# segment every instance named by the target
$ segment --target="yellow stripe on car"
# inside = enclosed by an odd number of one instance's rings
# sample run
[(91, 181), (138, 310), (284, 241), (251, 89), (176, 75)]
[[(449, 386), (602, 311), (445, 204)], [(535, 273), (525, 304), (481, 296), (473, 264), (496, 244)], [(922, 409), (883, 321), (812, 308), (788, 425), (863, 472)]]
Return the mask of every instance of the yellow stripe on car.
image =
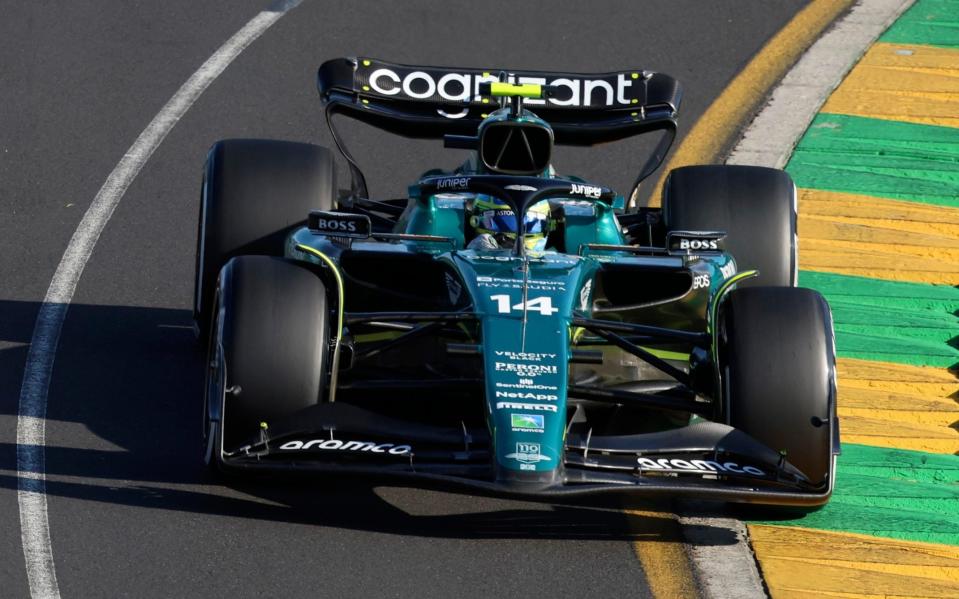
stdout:
[(329, 399), (331, 403), (335, 401), (336, 386), (339, 367), (340, 353), (340, 343), (344, 326), (344, 298), (345, 296), (343, 279), (335, 262), (322, 252), (314, 248), (301, 244), (297, 244), (296, 248), (301, 251), (308, 253), (322, 260), (330, 269), (336, 281), (338, 290), (338, 295), (336, 341), (334, 349), (331, 371)]

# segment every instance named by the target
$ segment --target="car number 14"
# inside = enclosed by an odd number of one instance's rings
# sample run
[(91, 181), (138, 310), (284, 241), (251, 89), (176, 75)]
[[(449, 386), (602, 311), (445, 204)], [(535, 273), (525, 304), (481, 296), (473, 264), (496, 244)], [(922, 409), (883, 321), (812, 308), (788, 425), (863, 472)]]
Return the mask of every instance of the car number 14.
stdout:
[(511, 310), (516, 311), (522, 311), (526, 310), (539, 313), (545, 316), (549, 316), (559, 311), (558, 308), (553, 307), (551, 297), (545, 296), (527, 299), (527, 301), (512, 305), (510, 296), (506, 294), (499, 294), (490, 296), (490, 300), (496, 302), (498, 314), (508, 314)]

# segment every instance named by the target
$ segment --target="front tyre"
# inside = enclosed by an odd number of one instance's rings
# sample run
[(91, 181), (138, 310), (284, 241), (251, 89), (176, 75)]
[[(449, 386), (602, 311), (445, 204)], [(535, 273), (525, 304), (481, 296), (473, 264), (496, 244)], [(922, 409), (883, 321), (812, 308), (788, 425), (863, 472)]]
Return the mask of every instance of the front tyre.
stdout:
[(828, 484), (831, 470), (833, 436), (838, 425), (835, 400), (835, 364), (831, 314), (825, 299), (816, 291), (800, 288), (755, 287), (732, 290), (723, 303), (719, 320), (719, 355), (726, 420), (732, 426), (743, 431), (773, 449), (779, 451), (815, 485)]
[(262, 422), (268, 423), (321, 401), (325, 396), (328, 371), (329, 337), (329, 319), (326, 289), (319, 277), (306, 267), (284, 259), (264, 256), (242, 256), (231, 259), (221, 271), (217, 291), (218, 301), (207, 366), (207, 446), (214, 460), (219, 459), (220, 449), (230, 451), (254, 440)]
[(316, 145), (276, 140), (232, 139), (219, 141), (210, 149), (205, 166), (201, 193), (197, 243), (194, 300), (194, 318), (202, 340), (206, 337), (215, 307), (212, 302), (218, 274), (229, 259), (239, 255), (283, 255), (286, 238), (291, 231), (305, 223), (308, 214), (312, 209), (329, 210), (334, 207), (337, 195), (334, 158), (331, 150)]
[(796, 286), (798, 270), (796, 191), (792, 179), (785, 171), (765, 167), (734, 165), (698, 165), (678, 168), (671, 171), (663, 190), (663, 213), (667, 231), (723, 231), (727, 234), (724, 243), (726, 250), (733, 256), (740, 271), (759, 269), (759, 278), (742, 282), (738, 286)]

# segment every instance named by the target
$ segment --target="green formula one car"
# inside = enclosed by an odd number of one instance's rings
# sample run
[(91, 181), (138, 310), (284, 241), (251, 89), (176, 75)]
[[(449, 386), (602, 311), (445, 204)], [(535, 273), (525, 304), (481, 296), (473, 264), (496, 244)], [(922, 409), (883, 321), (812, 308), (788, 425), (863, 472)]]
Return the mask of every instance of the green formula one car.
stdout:
[[(194, 317), (208, 353), (203, 431), (207, 463), (225, 471), (349, 472), (408, 477), (498, 494), (545, 497), (614, 491), (797, 506), (822, 506), (831, 496), (839, 447), (831, 312), (815, 291), (797, 288), (796, 191), (787, 173), (769, 168), (713, 165), (676, 168), (665, 183), (661, 208), (633, 207), (638, 184), (659, 167), (674, 138), (681, 87), (668, 75), (639, 70), (585, 74), (412, 67), (352, 57), (328, 61), (319, 68), (318, 87), (333, 137), (351, 172), (350, 190), (337, 188), (333, 153), (316, 145), (271, 140), (225, 140), (215, 144), (208, 155), (200, 208)], [(443, 139), (447, 147), (472, 150), (468, 162), (450, 171), (428, 171), (402, 199), (371, 199), (363, 174), (332, 125), (340, 114), (407, 137)], [(644, 133), (661, 136), (626, 199), (601, 185), (556, 173), (550, 164), (553, 144), (592, 145)]]

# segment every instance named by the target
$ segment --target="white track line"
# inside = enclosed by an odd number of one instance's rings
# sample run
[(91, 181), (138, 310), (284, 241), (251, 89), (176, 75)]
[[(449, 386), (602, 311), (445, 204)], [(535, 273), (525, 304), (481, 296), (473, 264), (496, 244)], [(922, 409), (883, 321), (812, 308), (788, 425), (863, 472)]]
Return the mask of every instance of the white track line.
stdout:
[[(845, 17), (839, 20), (809, 49), (772, 92), (768, 103), (746, 130), (742, 138), (726, 160), (727, 164), (748, 164), (784, 168), (795, 146), (825, 101), (872, 43), (912, 4), (915, 0), (860, 0)], [(755, 557), (748, 542), (748, 531), (743, 523), (734, 519), (717, 515), (717, 511), (695, 502), (686, 502), (680, 506), (679, 520), (689, 545), (689, 552), (705, 599), (754, 598), (766, 596)], [(736, 542), (730, 544), (728, 536), (735, 537)]]
[(31, 598), (35, 599), (60, 597), (51, 545), (45, 488), (45, 420), (49, 387), (61, 329), (78, 282), (100, 236), (128, 187), (173, 127), (205, 90), (242, 51), (302, 0), (279, 0), (258, 14), (211, 55), (179, 89), (142, 132), (110, 174), (82, 218), (63, 255), (39, 310), (26, 361), (18, 408), (17, 439), (18, 499), (23, 550)]

